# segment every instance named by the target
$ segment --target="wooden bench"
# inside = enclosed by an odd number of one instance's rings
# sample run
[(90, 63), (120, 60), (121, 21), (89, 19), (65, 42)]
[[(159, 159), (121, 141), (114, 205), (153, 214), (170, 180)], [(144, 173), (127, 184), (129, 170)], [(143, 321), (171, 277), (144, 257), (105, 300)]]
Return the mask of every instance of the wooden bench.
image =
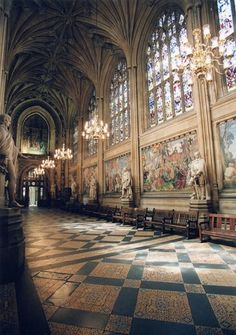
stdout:
[(141, 227), (143, 226), (146, 213), (146, 209), (140, 208), (129, 208), (129, 210), (124, 212), (124, 215), (123, 224), (130, 224), (136, 227), (137, 230), (141, 225)]
[(100, 205), (96, 204), (86, 204), (85, 206), (84, 204), (83, 210), (83, 214), (95, 217), (99, 217), (99, 215)]
[(147, 210), (146, 215), (144, 222), (144, 229), (145, 229), (149, 226), (154, 229), (155, 228), (160, 228), (163, 232), (163, 227), (164, 219), (167, 219), (172, 220), (174, 214), (174, 210), (165, 210), (157, 209), (153, 208), (153, 210)]
[(113, 216), (114, 212), (115, 214), (116, 208), (109, 206), (100, 206), (98, 214), (99, 218), (104, 219), (108, 221), (112, 220)]
[(144, 230), (150, 227), (151, 228), (153, 228), (152, 222), (155, 211), (155, 208), (150, 209), (148, 208), (147, 207), (145, 217), (143, 222), (144, 228)]
[(165, 217), (163, 221), (163, 233), (166, 233), (166, 230), (170, 230), (172, 234), (173, 230), (186, 232), (185, 233), (188, 240), (191, 237), (197, 237), (198, 233), (198, 212), (192, 211), (188, 212), (178, 211), (174, 211), (173, 213), (173, 217), (171, 218), (167, 218)]
[(124, 208), (122, 207), (116, 207), (112, 215), (112, 222), (119, 222), (123, 223), (124, 212)]
[(236, 238), (236, 214), (216, 214), (210, 213), (208, 216), (208, 220), (204, 222), (200, 222), (199, 225), (199, 233), (201, 242), (203, 242), (205, 237), (209, 238), (208, 239), (212, 236), (213, 237), (225, 239), (231, 239), (235, 240)]

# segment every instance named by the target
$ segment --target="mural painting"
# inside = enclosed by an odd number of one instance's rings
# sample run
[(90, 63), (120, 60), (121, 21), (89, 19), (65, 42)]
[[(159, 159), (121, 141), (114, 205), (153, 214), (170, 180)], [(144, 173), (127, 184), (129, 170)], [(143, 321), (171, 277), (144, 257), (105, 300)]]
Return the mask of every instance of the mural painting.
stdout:
[(38, 155), (44, 155), (47, 153), (48, 147), (48, 128), (47, 124), (44, 119), (40, 116), (36, 114), (34, 115), (29, 117), (24, 123), (22, 133), (21, 147), (21, 151), (22, 153)]
[(224, 174), (224, 188), (236, 188), (236, 119), (232, 120), (230, 120), (219, 125), (220, 140), (221, 148), (221, 158)]
[(198, 146), (196, 133), (191, 133), (180, 138), (174, 139), (167, 142), (158, 143), (142, 149), (143, 180), (143, 188), (144, 192), (148, 192), (186, 190), (189, 188), (188, 181), (188, 168), (194, 154), (198, 150)]
[(90, 183), (91, 178), (94, 176), (97, 181), (97, 166), (90, 166), (92, 167), (85, 168), (83, 171), (83, 193), (87, 195), (89, 195)]
[(121, 193), (121, 189), (122, 187), (121, 182), (122, 172), (126, 166), (129, 170), (131, 166), (130, 163), (130, 159), (131, 159), (130, 155), (124, 155), (111, 160), (105, 162), (105, 192), (108, 193)]

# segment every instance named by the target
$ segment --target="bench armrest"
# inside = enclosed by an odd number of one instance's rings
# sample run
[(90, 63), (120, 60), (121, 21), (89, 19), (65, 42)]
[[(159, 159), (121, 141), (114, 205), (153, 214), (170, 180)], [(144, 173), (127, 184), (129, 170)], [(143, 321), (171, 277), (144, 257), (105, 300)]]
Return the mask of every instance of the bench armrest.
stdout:
[(208, 229), (209, 231), (210, 227), (210, 223), (209, 220), (207, 221), (199, 222), (199, 226), (200, 230)]
[(188, 219), (186, 222), (186, 226), (188, 227), (192, 227), (191, 228), (193, 227), (196, 228), (197, 226), (198, 220), (196, 219), (197, 220), (193, 219)]

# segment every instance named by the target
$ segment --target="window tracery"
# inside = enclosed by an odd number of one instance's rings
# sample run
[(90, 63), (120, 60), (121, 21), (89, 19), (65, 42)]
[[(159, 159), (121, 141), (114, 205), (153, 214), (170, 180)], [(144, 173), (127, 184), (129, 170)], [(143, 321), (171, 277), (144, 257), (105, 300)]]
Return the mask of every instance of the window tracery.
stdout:
[[(94, 117), (96, 110), (96, 95), (95, 91), (94, 91), (92, 96), (89, 102), (88, 109), (88, 121), (91, 121)], [(90, 157), (91, 156), (97, 153), (97, 141), (94, 139), (89, 139), (87, 142), (87, 153)]]
[(186, 112), (193, 108), (192, 87), (189, 83), (190, 74), (188, 69), (185, 69), (181, 75), (177, 73), (173, 74), (172, 70), (174, 67), (175, 55), (178, 51), (179, 55), (184, 55), (183, 42), (187, 37), (186, 22), (183, 14), (177, 9), (170, 9), (162, 13), (162, 14), (157, 20), (154, 30), (151, 35), (147, 48), (146, 55), (147, 94), (148, 111), (147, 120), (147, 127), (149, 128), (162, 123)]
[(113, 76), (111, 81), (110, 90), (110, 118), (111, 122), (110, 126), (111, 130), (111, 145), (119, 143), (129, 138), (130, 134), (130, 123), (129, 100), (129, 95), (128, 74), (127, 65), (125, 60), (120, 60), (116, 68)]
[(227, 62), (229, 66), (225, 72), (226, 85), (229, 92), (230, 91), (236, 88), (236, 36), (235, 38), (236, 32), (236, 0), (217, 0), (217, 4), (219, 20), (219, 27), (221, 31), (226, 39), (226, 44), (225, 52), (223, 58), (223, 63)]

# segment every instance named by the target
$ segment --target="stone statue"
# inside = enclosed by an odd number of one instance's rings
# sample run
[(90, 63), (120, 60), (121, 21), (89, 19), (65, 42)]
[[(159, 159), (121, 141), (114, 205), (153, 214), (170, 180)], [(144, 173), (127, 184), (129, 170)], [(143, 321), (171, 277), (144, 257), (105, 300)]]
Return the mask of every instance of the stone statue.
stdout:
[(51, 198), (54, 199), (56, 198), (56, 184), (54, 183), (51, 184), (50, 192)]
[(233, 163), (229, 163), (227, 168), (225, 169), (224, 176), (224, 181), (228, 183), (235, 183), (236, 181), (236, 171), (235, 164)]
[(77, 196), (77, 184), (73, 176), (71, 174), (71, 182), (70, 186), (71, 190), (71, 196), (74, 198), (78, 197)]
[(89, 199), (92, 200), (97, 200), (97, 181), (94, 175), (92, 175), (90, 179), (89, 186)]
[(203, 200), (208, 198), (207, 185), (207, 177), (205, 160), (201, 157), (199, 152), (198, 151), (194, 153), (194, 160), (191, 162), (190, 167), (188, 178), (189, 182), (189, 185), (191, 185), (193, 189), (193, 192), (190, 199), (194, 199)]
[(123, 198), (128, 199), (132, 199), (132, 180), (130, 171), (126, 168), (124, 168), (122, 175), (122, 190), (121, 199)]
[(18, 156), (26, 157), (20, 154), (18, 149), (15, 145), (14, 141), (9, 129), (11, 122), (11, 117), (6, 114), (1, 114), (0, 117), (0, 158), (1, 156), (0, 163), (0, 172), (5, 172), (8, 180), (8, 187), (7, 185), (9, 201), (8, 207), (24, 207), (18, 203), (15, 198), (16, 189), (17, 167), (17, 160)]

